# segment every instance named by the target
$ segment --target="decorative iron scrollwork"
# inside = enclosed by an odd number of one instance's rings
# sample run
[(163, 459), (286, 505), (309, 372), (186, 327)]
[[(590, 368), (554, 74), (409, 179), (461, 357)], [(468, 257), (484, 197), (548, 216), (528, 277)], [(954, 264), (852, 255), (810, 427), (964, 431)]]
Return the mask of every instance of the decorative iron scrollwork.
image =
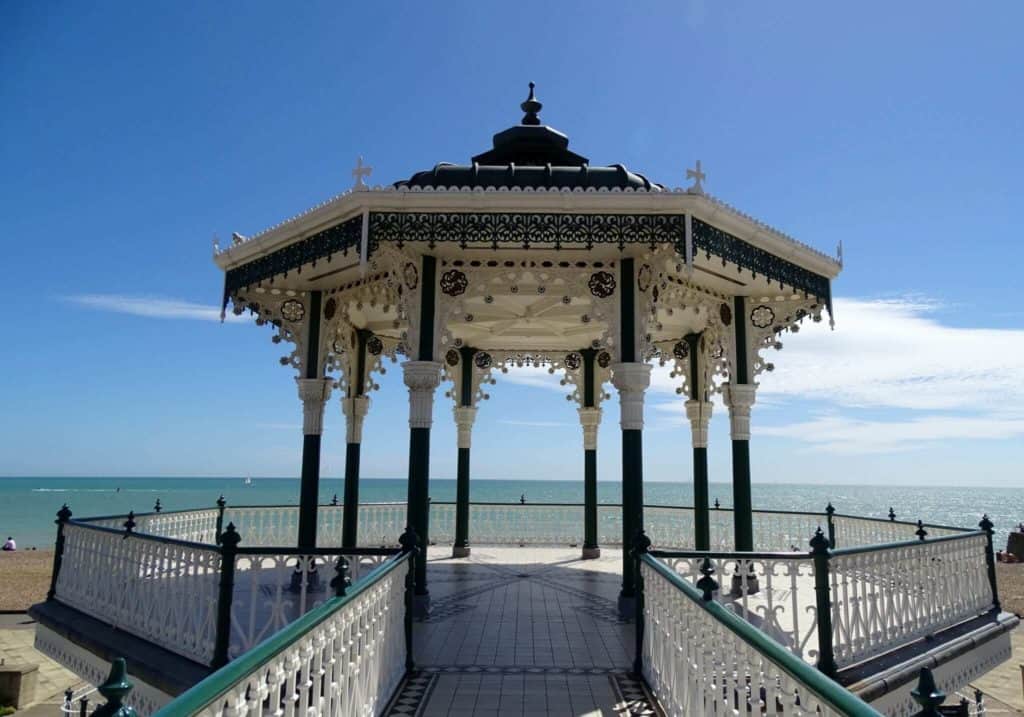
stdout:
[(378, 336), (371, 336), (367, 341), (366, 346), (368, 353), (374, 356), (379, 356), (383, 351), (383, 342)]
[(325, 319), (329, 321), (335, 316), (337, 309), (337, 302), (335, 298), (331, 297), (325, 302), (323, 312)]
[(291, 299), (284, 302), (281, 306), (281, 314), (284, 319), (290, 322), (297, 322), (302, 320), (305, 315), (305, 308), (301, 301)]
[(610, 353), (603, 351), (598, 354), (597, 360), (597, 364), (602, 368), (607, 368), (611, 363), (612, 359)]
[(577, 352), (571, 352), (565, 356), (564, 361), (565, 367), (571, 370), (578, 370), (582, 364), (582, 356)]
[(468, 279), (464, 273), (456, 269), (452, 269), (447, 271), (441, 276), (440, 285), (442, 292), (447, 295), (454, 297), (465, 293), (469, 283)]
[(593, 273), (588, 281), (588, 286), (592, 294), (598, 298), (608, 298), (614, 293), (616, 286), (616, 281), (614, 277), (611, 273), (604, 271), (600, 271)]
[(482, 370), (491, 367), (493, 360), (491, 355), (486, 352), (478, 352), (474, 358), (474, 362), (477, 367)]
[(652, 276), (652, 270), (649, 264), (643, 264), (639, 270), (637, 276), (637, 285), (639, 290), (645, 293), (650, 287)]
[(732, 311), (728, 304), (722, 303), (719, 308), (719, 312), (721, 321), (724, 326), (729, 326), (732, 321)]
[(751, 322), (755, 327), (763, 329), (771, 325), (775, 318), (775, 312), (768, 306), (763, 304), (756, 307), (751, 311), (750, 318)]
[(460, 360), (460, 352), (454, 349), (449, 349), (446, 353), (445, 359), (447, 364), (453, 367), (459, 364)]
[(689, 347), (686, 341), (678, 341), (673, 347), (673, 355), (676, 359), (683, 360), (687, 359), (689, 355)]
[(403, 271), (403, 277), (406, 285), (410, 290), (414, 290), (417, 288), (419, 279), (418, 270), (416, 266), (413, 263), (409, 262), (405, 264)]

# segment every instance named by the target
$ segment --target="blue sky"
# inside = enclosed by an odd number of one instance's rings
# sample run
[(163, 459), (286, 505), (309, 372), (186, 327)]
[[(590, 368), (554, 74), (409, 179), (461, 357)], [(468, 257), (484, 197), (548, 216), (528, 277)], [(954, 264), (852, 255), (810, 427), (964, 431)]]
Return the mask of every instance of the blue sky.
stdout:
[[(213, 320), (222, 277), (211, 261), (211, 237), (254, 233), (345, 189), (357, 154), (375, 168), (372, 183), (392, 182), (442, 160), (461, 162), (489, 147), (491, 135), (517, 121), (527, 81), (537, 81), (545, 121), (570, 135), (572, 148), (599, 164), (620, 162), (670, 186), (684, 185), (685, 168), (702, 159), (710, 193), (826, 252), (843, 241), (847, 266), (836, 284), (837, 331), (818, 326), (787, 339), (754, 409), (754, 481), (1016, 484), (1024, 441), (1024, 315), (1017, 292), (1023, 255), (1018, 214), (1024, 116), (1019, 38), (1024, 12), (1020, 4), (904, 3), (646, 3), (633, 13), (610, 3), (97, 3), (4, 3), (0, 9), (0, 223), (6, 272), (6, 339), (0, 379), (0, 475), (295, 475), (299, 472), (300, 409), (290, 371), (282, 368), (265, 329)], [(502, 377), (481, 411), (474, 443), (475, 475), (498, 478), (582, 476), (580, 431), (571, 405), (551, 386), (525, 375)], [(383, 377), (365, 429), (364, 476), (404, 476), (407, 399), (396, 369)], [(681, 405), (662, 376), (649, 397), (646, 469), (650, 480), (688, 479), (691, 469)], [(447, 404), (438, 398), (432, 460), (435, 477), (454, 475), (455, 439)], [(336, 401), (328, 407), (324, 472), (335, 477), (344, 469), (343, 425)], [(618, 477), (617, 408), (610, 401), (601, 433), (601, 479)], [(711, 433), (711, 480), (729, 478), (727, 422), (720, 406)]]

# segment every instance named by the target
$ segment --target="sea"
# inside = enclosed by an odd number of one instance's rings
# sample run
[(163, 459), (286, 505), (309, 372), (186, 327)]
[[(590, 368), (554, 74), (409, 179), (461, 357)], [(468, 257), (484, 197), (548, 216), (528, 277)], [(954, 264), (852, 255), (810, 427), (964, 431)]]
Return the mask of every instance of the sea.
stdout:
[[(55, 513), (66, 503), (77, 517), (150, 512), (158, 498), (166, 511), (213, 507), (220, 494), (233, 505), (297, 505), (299, 482), (294, 478), (254, 478), (248, 483), (244, 477), (109, 478), (93, 477), (34, 478), (0, 477), (0, 538), (13, 535), (21, 549), (51, 549), (55, 540)], [(753, 483), (754, 508), (822, 512), (830, 500), (839, 513), (885, 518), (891, 506), (899, 519), (973, 528), (985, 512), (996, 525), (996, 549), (1004, 547), (1006, 533), (1024, 520), (1024, 489), (1012, 488), (851, 485)], [(536, 502), (583, 503), (583, 480), (503, 480), (473, 479), (470, 499), (481, 502)], [(692, 505), (692, 483), (647, 481), (644, 487), (646, 505)], [(405, 502), (406, 479), (363, 478), (359, 486), (362, 502)], [(430, 498), (439, 501), (455, 500), (455, 480), (436, 479), (430, 481)], [(609, 481), (598, 483), (598, 502), (617, 503), (621, 498), (621, 482)], [(325, 504), (344, 493), (342, 479), (321, 479), (320, 501)], [(731, 507), (731, 484), (711, 483), (710, 500)]]

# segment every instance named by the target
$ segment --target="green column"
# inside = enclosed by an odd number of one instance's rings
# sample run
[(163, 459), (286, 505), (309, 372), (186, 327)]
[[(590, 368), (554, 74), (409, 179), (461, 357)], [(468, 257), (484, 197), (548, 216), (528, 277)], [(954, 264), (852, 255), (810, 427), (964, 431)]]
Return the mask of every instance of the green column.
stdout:
[(699, 334), (689, 334), (684, 338), (688, 348), (689, 374), (689, 400), (686, 405), (687, 415), (691, 423), (693, 463), (694, 543), (696, 550), (710, 550), (709, 490), (708, 481), (707, 442), (708, 426), (711, 414), (712, 404), (708, 401), (702, 345), (703, 337)]
[(416, 348), (416, 359), (403, 363), (404, 379), (410, 393), (410, 438), (407, 507), (407, 521), (418, 537), (420, 551), (415, 564), (415, 594), (421, 598), (428, 598), (427, 575), (427, 549), (429, 542), (429, 470), (430, 436), (434, 393), (440, 382), (440, 364), (433, 362), (436, 288), (436, 258), (423, 255), (420, 274), (421, 288), (419, 315), (419, 339)]
[(342, 547), (356, 547), (358, 539), (358, 519), (361, 442), (363, 421), (368, 409), (369, 400), (365, 395), (366, 369), (366, 345), (372, 333), (365, 329), (358, 329), (356, 333), (356, 358), (353, 375), (348, 378), (348, 395), (343, 401), (343, 409), (346, 419), (346, 454), (343, 502)]
[(641, 361), (637, 351), (636, 318), (636, 274), (632, 257), (620, 261), (620, 363), (612, 366), (612, 382), (619, 391), (622, 437), (623, 579), (619, 604), (622, 614), (632, 614), (632, 601), (636, 593), (635, 561), (631, 558), (630, 549), (638, 533), (643, 527), (643, 464), (642, 439), (644, 394), (650, 382), (651, 367)]
[(749, 447), (750, 429), (750, 411), (754, 398), (754, 386), (750, 383), (746, 329), (747, 315), (745, 297), (737, 296), (734, 300), (733, 316), (735, 343), (735, 365), (728, 398), (731, 427), (735, 549), (741, 551), (750, 551), (754, 549), (753, 540), (750, 457)]
[(457, 428), (458, 451), (457, 464), (457, 478), (455, 538), (452, 555), (457, 558), (468, 557), (471, 551), (469, 541), (470, 515), (470, 456), (472, 427), (475, 419), (476, 409), (473, 405), (474, 397), (473, 375), (475, 350), (469, 347), (461, 347), (460, 352), (460, 382), (458, 394), (459, 402), (454, 411)]
[(324, 404), (330, 393), (330, 381), (322, 376), (319, 352), (322, 295), (320, 291), (312, 291), (309, 298), (306, 354), (304, 366), (304, 378), (297, 379), (300, 399), (303, 403), (304, 421), (298, 528), (298, 548), (315, 548), (317, 540), (317, 515), (318, 509), (322, 423)]
[(602, 411), (596, 407), (596, 395), (597, 391), (595, 366), (597, 350), (590, 348), (579, 351), (583, 358), (583, 371), (582, 382), (583, 406), (578, 410), (584, 435), (584, 539), (581, 558), (586, 559), (600, 558), (600, 548), (598, 542), (597, 464), (597, 433)]

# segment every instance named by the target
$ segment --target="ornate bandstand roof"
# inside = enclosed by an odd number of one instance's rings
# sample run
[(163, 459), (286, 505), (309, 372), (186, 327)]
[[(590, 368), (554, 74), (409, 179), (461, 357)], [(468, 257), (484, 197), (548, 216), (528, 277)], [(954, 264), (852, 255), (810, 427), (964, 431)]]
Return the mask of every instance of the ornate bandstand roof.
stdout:
[[(741, 310), (751, 351), (782, 344), (776, 336), (807, 318), (818, 320), (831, 308), (831, 280), (839, 274), (842, 263), (704, 193), (701, 165), (686, 172), (692, 186), (673, 189), (619, 166), (591, 167), (586, 158), (570, 150), (568, 136), (542, 124), (532, 85), (521, 123), (494, 135), (493, 147), (465, 165), (442, 164), (392, 184), (370, 187), (362, 181), (372, 170), (358, 162), (353, 188), (299, 215), (250, 238), (235, 234), (230, 248), (215, 247), (215, 261), (225, 272), (224, 303), (283, 330), (282, 338), (298, 345), (307, 314), (322, 298), (328, 356), (345, 354), (354, 330), (368, 332), (386, 352), (444, 357), (467, 346), (496, 357), (539, 352), (549, 357), (598, 348), (614, 360), (627, 333), (636, 337), (636, 353), (682, 361), (682, 338), (702, 333), (707, 339), (702, 344), (715, 361), (727, 362), (730, 349), (714, 337), (728, 337)], [(418, 312), (422, 297), (437, 293), (432, 348), (419, 342)], [(620, 296), (630, 283), (637, 292), (632, 325), (625, 322)], [(771, 363), (757, 359), (752, 371), (771, 370)], [(298, 366), (302, 358), (295, 352), (281, 361)]]
[(621, 164), (592, 168), (587, 158), (568, 150), (569, 138), (561, 132), (541, 123), (538, 115), (543, 105), (535, 98), (534, 85), (531, 81), (529, 97), (520, 105), (525, 113), (521, 123), (494, 135), (492, 149), (474, 156), (470, 165), (440, 163), (431, 170), (416, 173), (411, 178), (395, 183), (396, 188), (456, 188), (466, 186), (492, 188), (626, 189), (657, 190), (664, 188), (640, 174), (630, 172)]

